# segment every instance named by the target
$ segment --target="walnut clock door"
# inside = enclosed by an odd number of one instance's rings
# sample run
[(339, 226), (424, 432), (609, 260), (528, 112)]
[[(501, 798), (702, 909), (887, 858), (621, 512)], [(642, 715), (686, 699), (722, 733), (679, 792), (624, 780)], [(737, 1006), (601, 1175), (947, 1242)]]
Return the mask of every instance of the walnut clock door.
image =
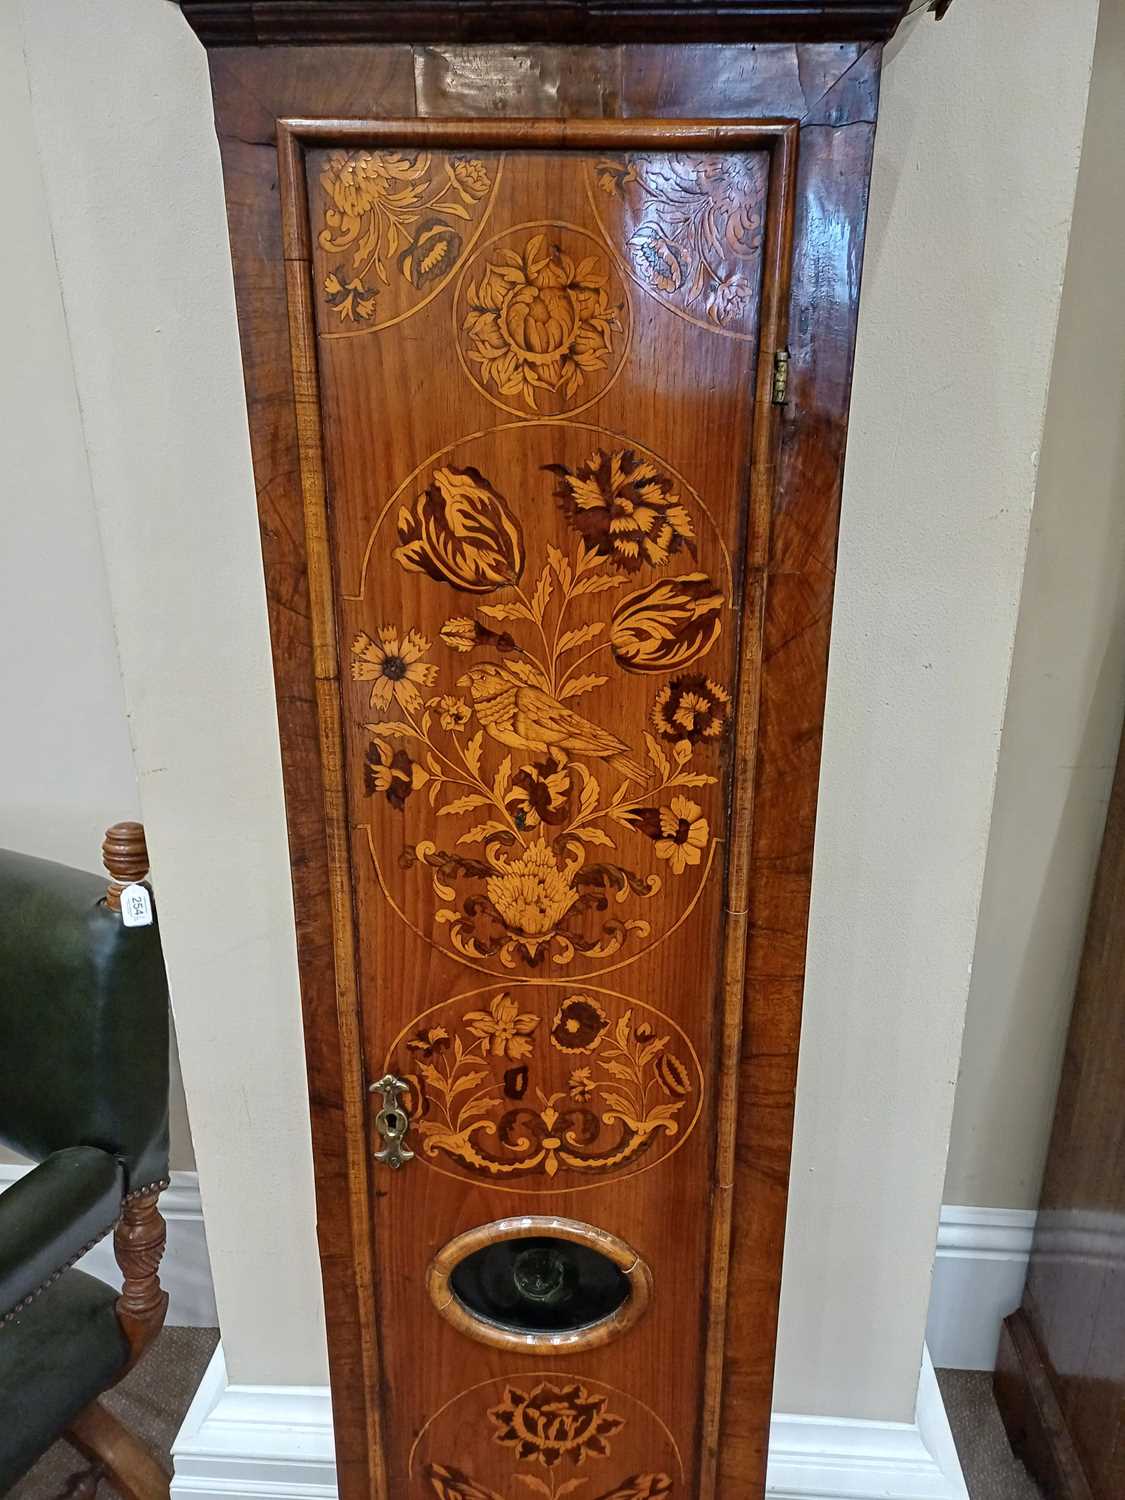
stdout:
[(758, 712), (762, 601), (777, 428), (774, 383), (784, 368), (796, 137), (792, 123), (398, 121), (296, 122), (281, 128), (283, 212), (325, 771), (329, 794), (337, 978), (343, 1023), (367, 1084), (368, 1204), (356, 1235), (373, 1423), (388, 1495), (449, 1499), (701, 1497), (713, 1493), (747, 927), (751, 775)]

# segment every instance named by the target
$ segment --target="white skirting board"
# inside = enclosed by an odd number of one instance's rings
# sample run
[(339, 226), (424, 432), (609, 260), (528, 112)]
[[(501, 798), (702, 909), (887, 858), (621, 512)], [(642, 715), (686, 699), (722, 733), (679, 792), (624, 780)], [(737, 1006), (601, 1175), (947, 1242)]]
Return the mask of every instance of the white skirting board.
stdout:
[[(1035, 1221), (1034, 1211), (947, 1205), (942, 1208), (935, 1258), (927, 1335), (927, 1345), (936, 1367), (981, 1370), (993, 1369), (1001, 1321), (1020, 1304)], [(161, 1196), (160, 1208), (168, 1224), (168, 1245), (161, 1269), (161, 1280), (170, 1293), (170, 1326), (218, 1326), (196, 1172), (173, 1172), (171, 1187)], [(108, 1239), (94, 1248), (80, 1263), (81, 1268), (114, 1283), (120, 1279)], [(26, 1166), (0, 1163), (0, 1192), (30, 1169)]]
[[(170, 1326), (216, 1327), (218, 1323), (201, 1208), (197, 1174), (193, 1172), (172, 1172), (170, 1187), (161, 1195), (159, 1207), (168, 1227), (167, 1248), (160, 1269), (161, 1283), (169, 1293), (169, 1313), (166, 1321)], [(79, 1268), (114, 1285), (120, 1285), (121, 1277), (114, 1256), (111, 1237), (107, 1237), (78, 1262)], [(0, 1163), (0, 1192), (32, 1169), (24, 1165)]]
[[(941, 1213), (927, 1331), (927, 1347), (937, 1368), (988, 1370), (993, 1369), (1001, 1322), (1020, 1304), (1035, 1222), (1034, 1211), (944, 1205)], [(168, 1246), (161, 1268), (161, 1280), (170, 1293), (169, 1325), (215, 1327), (217, 1321), (196, 1172), (173, 1172), (170, 1188), (161, 1196), (160, 1208), (168, 1223)], [(82, 1268), (115, 1284), (120, 1278), (108, 1239), (94, 1248), (80, 1263)], [(775, 1417), (774, 1452), (782, 1456), (801, 1444), (791, 1418)], [(26, 1166), (0, 1163), (0, 1192), (30, 1169)]]
[(336, 1493), (331, 1402), (328, 1387), (229, 1385), (221, 1342), (215, 1351), (173, 1445), (172, 1495), (198, 1500), (335, 1500)]
[(1002, 1320), (1020, 1305), (1036, 1218), (1034, 1211), (948, 1206), (942, 1208), (934, 1268), (926, 1341), (937, 1368), (993, 1370)]
[[(326, 1388), (228, 1385), (221, 1344), (215, 1353), (173, 1447), (172, 1497), (189, 1500), (333, 1500), (336, 1495), (330, 1396)], [(772, 1500), (969, 1500), (932, 1364), (924, 1351), (915, 1424), (774, 1415), (767, 1491)]]

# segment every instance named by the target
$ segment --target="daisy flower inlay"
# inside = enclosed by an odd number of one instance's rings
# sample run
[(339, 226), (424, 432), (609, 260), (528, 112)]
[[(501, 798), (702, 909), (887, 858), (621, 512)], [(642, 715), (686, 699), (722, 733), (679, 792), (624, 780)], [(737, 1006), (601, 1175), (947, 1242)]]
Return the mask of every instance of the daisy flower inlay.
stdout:
[(413, 628), (402, 636), (393, 626), (381, 626), (377, 640), (360, 631), (352, 642), (352, 675), (356, 681), (371, 681), (370, 705), (375, 711), (385, 712), (394, 700), (407, 714), (417, 715), (422, 707), (421, 687), (431, 686), (437, 675), (437, 667), (422, 660), (430, 649), (430, 640)]

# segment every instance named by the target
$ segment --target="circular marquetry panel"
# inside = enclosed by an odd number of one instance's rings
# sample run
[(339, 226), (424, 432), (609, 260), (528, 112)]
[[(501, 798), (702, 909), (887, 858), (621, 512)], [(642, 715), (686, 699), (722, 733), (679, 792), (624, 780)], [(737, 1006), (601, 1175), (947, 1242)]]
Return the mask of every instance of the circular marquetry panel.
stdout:
[(464, 372), (485, 398), (502, 410), (521, 416), (551, 416), (580, 411), (601, 397), (621, 372), (631, 339), (631, 312), (624, 282), (608, 252), (588, 230), (554, 221), (520, 225), (488, 240), (467, 263), (459, 279), (453, 315), (456, 346)]
[[(394, 491), (373, 523), (357, 585), (368, 627), (351, 634), (349, 667), (360, 733), (356, 769), (368, 801), (367, 840), (382, 896), (408, 929), (470, 969), (500, 978), (537, 975), (563, 985), (632, 964), (700, 917), (697, 908), (719, 851), (726, 808), (722, 787), (733, 720), (737, 631), (731, 558), (704, 500), (667, 460), (620, 434), (569, 417), (512, 422), (455, 442), (429, 456)], [(394, 561), (393, 588), (378, 584), (387, 554)]]
[(648, 1309), (652, 1284), (650, 1269), (630, 1246), (605, 1230), (556, 1216), (522, 1216), (482, 1225), (455, 1238), (437, 1254), (427, 1270), (427, 1289), (437, 1311), (463, 1334), (485, 1344), (522, 1353), (546, 1355), (598, 1348), (631, 1328)]
[(433, 1415), (419, 1433), (409, 1455), (410, 1494), (443, 1500), (466, 1500), (470, 1497), (532, 1495), (555, 1497), (588, 1492), (592, 1500), (659, 1500), (683, 1494), (684, 1468), (679, 1449), (667, 1426), (650, 1406), (618, 1388), (593, 1379), (556, 1370), (532, 1371), (478, 1383), (458, 1395)]

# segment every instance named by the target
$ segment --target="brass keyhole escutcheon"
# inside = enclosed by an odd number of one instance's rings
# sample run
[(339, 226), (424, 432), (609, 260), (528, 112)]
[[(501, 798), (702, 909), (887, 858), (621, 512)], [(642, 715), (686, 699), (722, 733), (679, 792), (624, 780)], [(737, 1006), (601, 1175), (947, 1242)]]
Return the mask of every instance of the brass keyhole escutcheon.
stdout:
[(402, 1097), (408, 1090), (407, 1083), (389, 1072), (369, 1087), (369, 1093), (380, 1095), (382, 1103), (374, 1119), (375, 1130), (385, 1144), (374, 1153), (374, 1160), (397, 1170), (414, 1158), (414, 1153), (404, 1142), (410, 1119), (402, 1105)]

